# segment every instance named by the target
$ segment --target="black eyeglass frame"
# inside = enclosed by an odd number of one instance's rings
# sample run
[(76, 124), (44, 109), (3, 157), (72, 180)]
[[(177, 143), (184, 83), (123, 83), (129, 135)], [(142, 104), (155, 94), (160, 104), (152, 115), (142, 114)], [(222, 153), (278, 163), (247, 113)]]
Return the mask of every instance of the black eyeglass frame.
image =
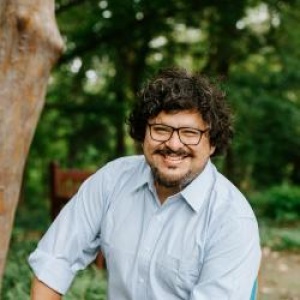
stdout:
[[(178, 134), (179, 139), (182, 144), (187, 145), (195, 146), (199, 144), (204, 133), (208, 132), (211, 128), (209, 127), (204, 130), (201, 130), (197, 128), (189, 127), (177, 127), (177, 128), (172, 126), (160, 123), (152, 123), (154, 124), (147, 123), (147, 126), (148, 124), (150, 131), (149, 129), (151, 139), (158, 142), (165, 142), (169, 141), (172, 137), (174, 133), (175, 130)], [(199, 138), (197, 143), (184, 143), (181, 138), (180, 131), (180, 130), (184, 130), (182, 129), (191, 129), (199, 132)], [(170, 134), (169, 138), (165, 139), (157, 139), (153, 138), (152, 133), (152, 126), (156, 126), (154, 125), (158, 125), (166, 127), (166, 128), (170, 128), (172, 131)]]

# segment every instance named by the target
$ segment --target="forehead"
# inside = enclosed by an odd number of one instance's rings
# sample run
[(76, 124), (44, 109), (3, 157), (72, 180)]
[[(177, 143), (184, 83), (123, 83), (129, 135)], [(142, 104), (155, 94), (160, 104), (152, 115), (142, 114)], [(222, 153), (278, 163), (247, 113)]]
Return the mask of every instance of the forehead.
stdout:
[(203, 119), (201, 115), (198, 111), (194, 110), (184, 110), (180, 111), (174, 111), (170, 112), (162, 111), (156, 116), (148, 120), (152, 123), (160, 123), (175, 127), (187, 127), (204, 128), (202, 127), (207, 125), (206, 124)]

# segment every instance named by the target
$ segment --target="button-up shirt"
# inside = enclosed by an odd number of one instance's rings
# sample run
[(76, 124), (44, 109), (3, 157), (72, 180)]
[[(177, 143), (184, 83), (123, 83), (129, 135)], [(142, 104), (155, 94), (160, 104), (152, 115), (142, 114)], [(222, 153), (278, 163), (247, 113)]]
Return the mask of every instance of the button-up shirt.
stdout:
[(196, 178), (182, 191), (170, 197), (162, 205), (157, 196), (150, 167), (146, 163), (144, 156), (134, 156), (119, 159), (109, 163), (89, 178), (81, 187), (78, 192), (64, 208), (39, 243), (37, 249), (30, 255), (29, 262), (37, 277), (43, 282), (60, 293), (66, 293), (77, 271), (83, 269), (93, 261), (100, 247), (106, 259), (108, 274), (108, 298), (112, 300), (174, 300), (180, 299), (193, 300), (218, 299), (245, 300), (250, 299), (251, 290), (258, 272), (261, 255), (257, 222), (250, 205), (238, 189), (216, 170), (215, 166), (209, 161), (200, 175)]

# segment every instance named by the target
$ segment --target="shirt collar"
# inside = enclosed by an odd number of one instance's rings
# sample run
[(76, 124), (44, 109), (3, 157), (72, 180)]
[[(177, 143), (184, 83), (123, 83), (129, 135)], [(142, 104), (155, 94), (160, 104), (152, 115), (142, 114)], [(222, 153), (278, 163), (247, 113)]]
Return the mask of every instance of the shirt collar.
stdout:
[[(184, 189), (180, 193), (181, 197), (182, 196), (195, 212), (199, 212), (203, 204), (210, 193), (212, 187), (215, 180), (215, 170), (214, 166), (210, 160), (209, 160), (200, 174)], [(134, 190), (138, 189), (147, 184), (150, 190), (154, 191), (154, 182), (151, 169), (145, 160), (144, 160), (141, 172), (138, 172), (138, 177), (135, 182)]]
[(205, 201), (208, 197), (215, 181), (215, 170), (214, 166), (210, 160), (209, 160), (201, 173), (184, 189), (181, 191), (181, 195), (192, 208), (195, 212), (199, 212), (201, 208)]
[(146, 184), (147, 184), (150, 186), (152, 185), (153, 181), (153, 179), (150, 167), (146, 161), (145, 162), (145, 158), (144, 158), (142, 166), (140, 172), (137, 172), (136, 175), (138, 175), (135, 181), (135, 183), (133, 187), (134, 191), (136, 189), (138, 189)]

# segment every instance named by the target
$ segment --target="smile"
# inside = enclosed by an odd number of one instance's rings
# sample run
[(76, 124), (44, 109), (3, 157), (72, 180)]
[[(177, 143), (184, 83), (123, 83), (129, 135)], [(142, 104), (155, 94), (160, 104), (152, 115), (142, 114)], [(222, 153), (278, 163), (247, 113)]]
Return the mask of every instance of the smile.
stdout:
[(175, 163), (177, 164), (181, 162), (188, 157), (189, 157), (189, 154), (185, 151), (172, 151), (168, 149), (164, 149), (156, 151), (156, 154), (158, 154), (163, 158), (165, 162), (174, 164)]
[(173, 164), (177, 164), (181, 163), (184, 159), (188, 157), (187, 155), (182, 155), (170, 154), (168, 155), (162, 155), (163, 158), (165, 162)]

